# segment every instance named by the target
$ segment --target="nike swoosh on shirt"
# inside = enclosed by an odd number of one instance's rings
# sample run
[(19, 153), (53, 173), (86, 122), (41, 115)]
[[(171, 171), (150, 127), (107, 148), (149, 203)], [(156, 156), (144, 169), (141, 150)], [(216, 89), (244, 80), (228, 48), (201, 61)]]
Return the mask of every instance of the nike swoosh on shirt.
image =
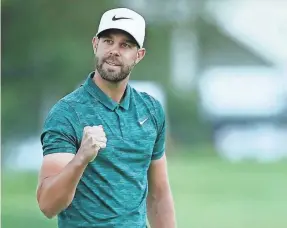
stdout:
[(149, 118), (148, 117), (142, 121), (139, 121), (140, 125), (143, 125)]

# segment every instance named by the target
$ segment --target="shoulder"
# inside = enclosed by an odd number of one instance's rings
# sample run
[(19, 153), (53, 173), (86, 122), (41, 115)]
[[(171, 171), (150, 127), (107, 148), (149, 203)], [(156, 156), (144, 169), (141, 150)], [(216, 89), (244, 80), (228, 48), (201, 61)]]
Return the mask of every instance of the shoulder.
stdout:
[(73, 120), (78, 117), (74, 109), (74, 104), (80, 102), (80, 100), (82, 96), (82, 89), (81, 87), (77, 89), (66, 95), (57, 101), (51, 108), (48, 112), (46, 117), (46, 121), (52, 119), (60, 119)]
[(146, 92), (142, 92), (132, 88), (133, 92), (133, 94), (136, 100), (143, 102), (145, 106), (147, 106), (151, 113), (154, 117), (159, 126), (160, 125), (165, 122), (165, 113), (163, 105), (158, 99)]
[(133, 88), (132, 89), (133, 93), (136, 98), (141, 100), (145, 103), (153, 108), (154, 110), (163, 109), (163, 107), (159, 100), (153, 96), (146, 92), (142, 92), (137, 90)]
[(73, 110), (72, 106), (73, 107), (75, 103), (82, 103), (86, 96), (83, 86), (80, 86), (80, 87), (69, 93), (65, 95), (56, 102), (52, 108), (51, 111), (65, 110), (69, 111)]
[(76, 89), (63, 97), (60, 101), (64, 102), (70, 105), (71, 106), (73, 106), (74, 103), (83, 103), (83, 102), (87, 97), (86, 91), (82, 85)]
[(69, 113), (73, 112), (72, 108), (69, 104), (69, 102), (63, 98), (59, 100), (53, 105), (48, 113), (47, 118), (51, 118), (52, 116), (59, 115), (64, 116)]

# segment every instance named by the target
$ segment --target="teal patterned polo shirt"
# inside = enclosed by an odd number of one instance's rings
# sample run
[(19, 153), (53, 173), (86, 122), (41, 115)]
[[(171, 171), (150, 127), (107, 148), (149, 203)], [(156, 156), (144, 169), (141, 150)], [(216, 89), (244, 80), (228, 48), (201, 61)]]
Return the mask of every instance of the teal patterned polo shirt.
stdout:
[(146, 224), (146, 198), (148, 190), (147, 173), (151, 161), (162, 157), (165, 150), (165, 117), (163, 109), (159, 101), (146, 93), (138, 91), (128, 85), (121, 103), (119, 104), (110, 99), (93, 81), (94, 71), (88, 77), (83, 85), (61, 99), (51, 108), (44, 123), (41, 141), (44, 155), (61, 152), (76, 154), (80, 146), (84, 127), (89, 126), (102, 125), (107, 137), (107, 147), (100, 150), (95, 160), (88, 165), (77, 187), (75, 196), (71, 204), (58, 215), (58, 228), (94, 228), (144, 228)]

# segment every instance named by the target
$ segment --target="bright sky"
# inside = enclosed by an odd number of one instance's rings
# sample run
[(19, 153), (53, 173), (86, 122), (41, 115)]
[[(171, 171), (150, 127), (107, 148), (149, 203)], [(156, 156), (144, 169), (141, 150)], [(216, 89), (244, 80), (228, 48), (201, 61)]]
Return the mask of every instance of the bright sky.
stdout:
[(281, 0), (225, 0), (217, 1), (211, 0), (208, 8), (210, 13), (216, 16), (218, 21), (227, 32), (233, 35), (242, 42), (246, 44), (254, 50), (264, 56), (265, 58), (270, 59), (279, 65), (286, 65), (287, 61), (287, 1)]

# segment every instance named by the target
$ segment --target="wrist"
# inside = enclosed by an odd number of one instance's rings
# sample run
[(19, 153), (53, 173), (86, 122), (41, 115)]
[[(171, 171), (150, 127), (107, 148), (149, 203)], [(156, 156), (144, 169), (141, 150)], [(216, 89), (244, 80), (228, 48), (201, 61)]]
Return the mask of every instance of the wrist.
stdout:
[(84, 156), (80, 153), (77, 153), (75, 157), (75, 158), (77, 165), (82, 166), (87, 166), (89, 164), (89, 160)]

